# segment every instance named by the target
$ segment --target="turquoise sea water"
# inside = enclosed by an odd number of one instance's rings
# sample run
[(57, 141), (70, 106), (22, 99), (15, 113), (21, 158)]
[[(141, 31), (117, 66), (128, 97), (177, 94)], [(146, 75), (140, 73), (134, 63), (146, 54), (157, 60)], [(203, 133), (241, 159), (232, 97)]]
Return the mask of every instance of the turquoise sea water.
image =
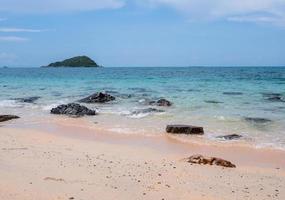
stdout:
[[(120, 133), (139, 134), (159, 134), (164, 132), (165, 125), (169, 123), (184, 123), (203, 126), (206, 132), (205, 138), (215, 140), (216, 136), (226, 134), (242, 134), (245, 140), (251, 141), (258, 146), (267, 146), (279, 148), (285, 148), (285, 68), (279, 67), (217, 67), (161, 68), (154, 68), (52, 68), (16, 68), (0, 69), (0, 113), (15, 114), (25, 117), (33, 117), (49, 115), (49, 110), (59, 104), (72, 102), (98, 91), (106, 91), (117, 97), (117, 101), (103, 105), (86, 105), (99, 111), (99, 115), (90, 119), (113, 131)], [(164, 112), (151, 113), (143, 110), (154, 106), (148, 106), (145, 101), (165, 97), (175, 104), (169, 108), (160, 107)], [(24, 103), (16, 98), (30, 97), (36, 96), (41, 97), (33, 103)], [(245, 120), (249, 118), (262, 118), (267, 120)]]

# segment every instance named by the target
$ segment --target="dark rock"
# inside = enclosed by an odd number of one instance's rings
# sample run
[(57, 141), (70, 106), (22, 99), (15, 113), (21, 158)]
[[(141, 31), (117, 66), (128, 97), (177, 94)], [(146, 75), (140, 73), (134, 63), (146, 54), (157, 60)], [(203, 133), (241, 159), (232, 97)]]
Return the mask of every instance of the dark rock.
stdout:
[(223, 103), (223, 102), (212, 100), (207, 100), (204, 102), (212, 104), (218, 104)]
[(24, 103), (33, 103), (42, 97), (35, 96), (33, 97), (29, 97), (19, 98), (15, 98), (14, 100)]
[(248, 122), (253, 123), (259, 123), (260, 124), (272, 122), (272, 120), (264, 118), (258, 118), (248, 117), (243, 118)]
[(21, 117), (19, 117), (14, 115), (0, 115), (0, 122), (8, 121), (13, 119), (17, 119)]
[(273, 102), (285, 102), (285, 99), (284, 101), (282, 97), (274, 96), (276, 97), (270, 97), (265, 100), (267, 100)]
[(166, 131), (167, 133), (182, 134), (200, 134), (200, 135), (204, 134), (204, 132), (203, 127), (199, 127), (186, 125), (169, 125), (166, 127)]
[(238, 139), (242, 137), (242, 135), (235, 134), (231, 134), (229, 135), (217, 136), (217, 138), (227, 140), (234, 140)]
[(195, 164), (213, 165), (221, 166), (224, 167), (235, 168), (236, 166), (232, 163), (231, 162), (220, 158), (212, 157), (205, 157), (201, 155), (194, 155), (190, 157), (185, 159), (186, 161), (187, 162)]
[(100, 93), (96, 93), (89, 96), (80, 100), (79, 101), (79, 102), (86, 103), (104, 103), (109, 102), (115, 100), (115, 97), (110, 95), (106, 93), (98, 92)]
[(95, 115), (96, 113), (96, 111), (89, 109), (86, 107), (79, 104), (73, 103), (69, 103), (71, 104), (61, 105), (57, 107), (52, 109), (51, 112), (53, 114), (61, 114), (73, 116), (78, 116), (78, 117), (86, 115)]
[(244, 93), (240, 92), (223, 92), (224, 95), (242, 95)]
[(156, 101), (150, 101), (149, 103), (150, 105), (163, 106), (168, 107), (172, 105), (173, 104), (169, 101), (163, 98), (161, 99), (160, 99)]
[(262, 94), (265, 99), (265, 100), (273, 102), (285, 102), (285, 99), (284, 99), (282, 94), (280, 93), (262, 93)]

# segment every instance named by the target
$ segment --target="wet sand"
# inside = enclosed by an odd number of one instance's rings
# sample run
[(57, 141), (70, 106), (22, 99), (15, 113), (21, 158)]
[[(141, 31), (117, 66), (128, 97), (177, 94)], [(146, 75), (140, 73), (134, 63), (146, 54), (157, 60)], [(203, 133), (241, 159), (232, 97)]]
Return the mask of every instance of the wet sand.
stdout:
[[(256, 149), (247, 145), (231, 144), (219, 145), (215, 144), (183, 143), (168, 135), (160, 135), (156, 137), (150, 137), (123, 135), (117, 135), (98, 129), (92, 129), (84, 119), (67, 119), (27, 124), (23, 124), (15, 122), (2, 124), (0, 128), (0, 199), (10, 200), (25, 199), (49, 200), (54, 199), (80, 199), (85, 200), (96, 199), (198, 199), (285, 199), (285, 152), (271, 149)], [(181, 160), (186, 157), (196, 153), (224, 158), (236, 164), (237, 168), (232, 169), (214, 166), (192, 165)]]

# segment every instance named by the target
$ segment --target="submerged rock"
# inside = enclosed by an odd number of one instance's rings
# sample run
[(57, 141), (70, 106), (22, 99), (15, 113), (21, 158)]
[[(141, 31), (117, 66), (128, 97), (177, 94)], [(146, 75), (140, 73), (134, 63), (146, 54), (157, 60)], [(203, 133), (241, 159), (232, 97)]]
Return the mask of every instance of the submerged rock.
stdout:
[(137, 115), (147, 113), (160, 113), (165, 111), (154, 108), (146, 108), (144, 109), (139, 109), (132, 112), (131, 115)]
[(96, 113), (96, 111), (89, 109), (86, 107), (79, 104), (73, 103), (69, 103), (71, 104), (61, 105), (57, 107), (52, 109), (51, 112), (53, 114), (61, 114), (73, 116), (78, 116), (78, 117), (86, 115), (95, 115)]
[(79, 101), (79, 102), (86, 103), (104, 103), (112, 101), (116, 99), (115, 97), (109, 94), (101, 92), (97, 93), (96, 93), (89, 96), (80, 100)]
[(206, 103), (214, 104), (218, 104), (223, 103), (223, 102), (212, 100), (205, 100)]
[(21, 118), (15, 115), (0, 115), (0, 122), (8, 121), (14, 119), (16, 119)]
[(34, 96), (32, 97), (27, 97), (19, 98), (15, 98), (14, 100), (24, 103), (33, 103), (42, 97), (37, 96)]
[(169, 125), (166, 127), (166, 131), (167, 133), (180, 134), (197, 134), (201, 135), (205, 133), (204, 132), (203, 127), (200, 127), (188, 125)]
[(272, 120), (264, 118), (258, 118), (248, 117), (243, 118), (248, 122), (253, 123), (259, 123), (260, 124), (272, 122)]
[(242, 95), (244, 93), (240, 92), (223, 92), (224, 95)]
[(282, 94), (280, 93), (262, 93), (262, 94), (265, 99), (265, 100), (273, 102), (285, 102), (285, 99), (284, 99)]
[(217, 136), (217, 138), (227, 140), (234, 140), (238, 139), (242, 137), (242, 135), (235, 134), (231, 134), (229, 135)]
[(150, 105), (163, 106), (168, 107), (172, 105), (172, 103), (166, 99), (162, 98), (163, 99), (160, 99), (156, 101), (150, 101), (149, 103)]
[(185, 159), (186, 161), (187, 162), (195, 164), (213, 165), (215, 165), (225, 167), (234, 168), (237, 166), (235, 165), (229, 161), (220, 158), (214, 157), (205, 157), (201, 155), (194, 155), (190, 157)]

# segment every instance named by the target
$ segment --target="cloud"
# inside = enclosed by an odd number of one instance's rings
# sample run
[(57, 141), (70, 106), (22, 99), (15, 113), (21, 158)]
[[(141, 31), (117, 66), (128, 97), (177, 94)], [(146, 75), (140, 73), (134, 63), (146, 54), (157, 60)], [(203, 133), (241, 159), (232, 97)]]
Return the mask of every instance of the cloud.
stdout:
[(28, 39), (23, 37), (11, 36), (0, 36), (0, 42), (23, 42), (28, 41)]
[(0, 26), (0, 32), (22, 32), (35, 33), (42, 32), (46, 30), (34, 29), (18, 28), (1, 28)]
[(279, 19), (275, 17), (261, 16), (255, 16), (250, 15), (248, 16), (238, 16), (230, 17), (227, 19), (228, 21), (237, 22), (247, 22), (264, 23), (278, 23), (279, 21)]
[[(174, 8), (184, 13), (192, 20), (219, 20), (223, 19), (231, 21), (240, 22), (255, 22), (272, 23), (285, 24), (285, 0), (140, 0), (138, 1), (143, 2), (155, 7), (156, 6), (166, 6)], [(254, 15), (259, 14), (258, 17)], [(270, 17), (267, 16), (270, 15)]]
[(84, 11), (88, 11), (100, 9), (114, 9), (123, 7), (125, 4), (125, 0), (0, 0), (0, 11), (3, 11), (17, 13), (44, 13), (59, 12)]

